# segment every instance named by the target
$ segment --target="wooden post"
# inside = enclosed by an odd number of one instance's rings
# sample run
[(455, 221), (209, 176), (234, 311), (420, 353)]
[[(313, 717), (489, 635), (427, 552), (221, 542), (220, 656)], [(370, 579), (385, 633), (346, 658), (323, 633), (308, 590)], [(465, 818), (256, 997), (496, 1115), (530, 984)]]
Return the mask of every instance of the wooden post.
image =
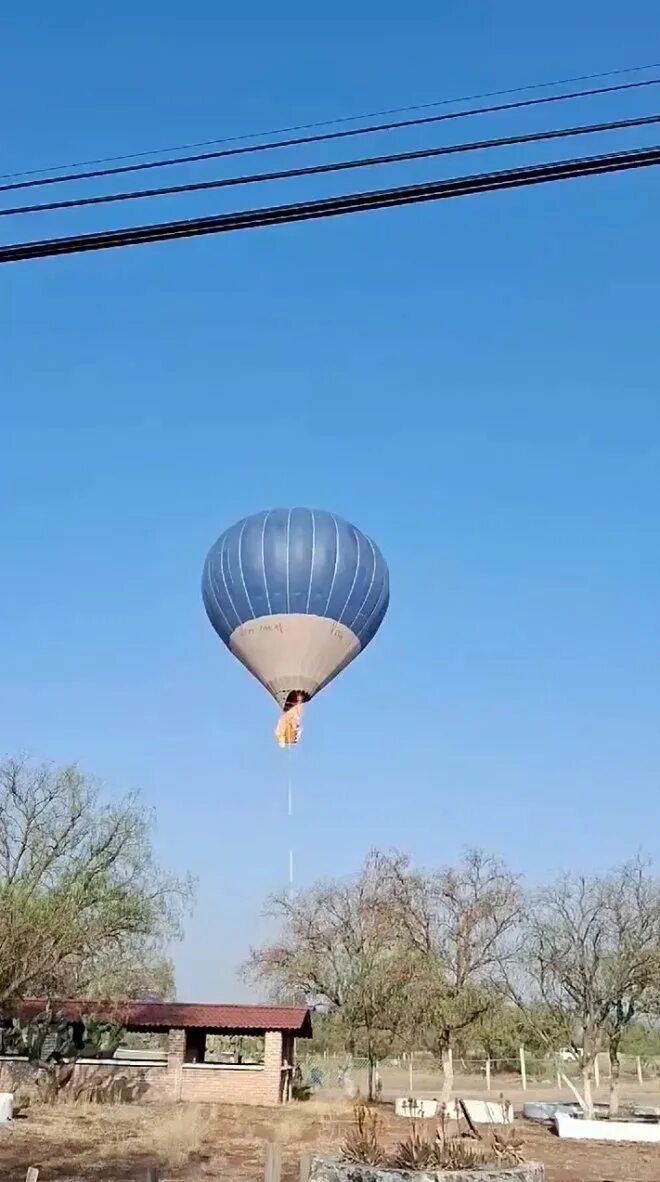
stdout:
[(556, 1072), (556, 1078), (557, 1088), (560, 1089), (562, 1088), (562, 1078), (561, 1071), (557, 1065)]
[(638, 1082), (641, 1087), (643, 1084), (643, 1078), (641, 1058), (640, 1056), (637, 1056), (636, 1061)]
[(158, 1167), (149, 1167), (147, 1171), (147, 1182), (159, 1182), (160, 1175)]
[(39, 1172), (36, 1167), (28, 1167), (26, 1175), (26, 1182), (38, 1182), (38, 1176)]
[(600, 1078), (599, 1057), (596, 1053), (594, 1060), (594, 1082), (596, 1089), (600, 1088)]
[(266, 1146), (265, 1165), (264, 1182), (280, 1182), (281, 1172), (281, 1145), (270, 1142)]
[(309, 1178), (311, 1170), (311, 1156), (308, 1152), (301, 1156), (299, 1170), (299, 1182), (309, 1182)]
[(525, 1052), (524, 1047), (521, 1046), (519, 1051), (520, 1061), (521, 1084), (523, 1092), (527, 1090), (527, 1080), (525, 1056)]
[(412, 1098), (414, 1094), (413, 1073), (413, 1052), (410, 1052), (408, 1056), (409, 1078), (409, 1096)]
[(453, 1074), (453, 1051), (450, 1046), (448, 1049), (448, 1061), (450, 1069)]
[(487, 1057), (485, 1066), (486, 1086), (487, 1091), (490, 1092), (491, 1090), (491, 1059)]

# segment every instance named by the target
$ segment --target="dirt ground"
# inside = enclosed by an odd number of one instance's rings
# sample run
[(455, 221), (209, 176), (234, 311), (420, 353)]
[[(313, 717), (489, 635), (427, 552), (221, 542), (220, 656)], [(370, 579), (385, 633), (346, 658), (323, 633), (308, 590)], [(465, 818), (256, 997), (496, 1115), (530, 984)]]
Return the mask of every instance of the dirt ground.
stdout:
[[(301, 1154), (319, 1151), (337, 1152), (353, 1114), (348, 1104), (314, 1101), (277, 1110), (188, 1105), (106, 1105), (62, 1104), (52, 1107), (34, 1107), (26, 1116), (0, 1128), (0, 1177), (5, 1182), (24, 1182), (28, 1165), (39, 1167), (39, 1182), (74, 1180), (133, 1180), (144, 1182), (148, 1166), (159, 1165), (164, 1178), (184, 1182), (203, 1179), (213, 1182), (262, 1182), (266, 1142), (275, 1141), (281, 1145), (284, 1182), (297, 1182)], [(562, 1142), (544, 1128), (520, 1122), (518, 1128), (524, 1139), (525, 1157), (545, 1163), (547, 1182), (660, 1182), (660, 1147)], [(383, 1141), (392, 1144), (406, 1136), (406, 1123), (394, 1117), (391, 1106), (382, 1104)]]

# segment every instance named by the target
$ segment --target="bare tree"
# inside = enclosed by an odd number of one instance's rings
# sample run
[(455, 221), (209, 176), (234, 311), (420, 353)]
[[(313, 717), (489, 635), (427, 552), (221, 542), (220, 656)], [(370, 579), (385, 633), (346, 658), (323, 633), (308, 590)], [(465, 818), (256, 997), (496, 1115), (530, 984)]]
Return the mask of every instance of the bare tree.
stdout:
[(396, 928), (404, 933), (416, 971), (414, 1001), (410, 1008), (417, 1034), (441, 1058), (443, 1073), (443, 1101), (449, 1100), (453, 1086), (452, 1051), (458, 1038), (464, 1039), (489, 1010), (498, 1005), (501, 997), (500, 971), (503, 961), (514, 952), (510, 940), (519, 919), (520, 891), (518, 878), (499, 860), (476, 850), (468, 851), (460, 865), (429, 874), (416, 872), (401, 855), (381, 859), (380, 869), (396, 902)]
[(74, 767), (37, 766), (25, 759), (9, 759), (0, 764), (0, 1005), (6, 1005), (28, 992), (52, 997), (74, 994), (142, 992), (151, 983), (160, 986), (172, 975), (165, 953), (167, 942), (179, 934), (182, 916), (190, 897), (190, 883), (163, 873), (154, 860), (151, 843), (151, 816), (132, 798), (113, 804), (103, 804), (97, 787)]
[(369, 1063), (369, 1097), (374, 1098), (376, 1062), (387, 1053), (408, 1015), (408, 993), (414, 977), (414, 967), (398, 936), (396, 921), (386, 883), (381, 872), (381, 855), (371, 854), (355, 879), (324, 882), (296, 895), (282, 894), (270, 900), (268, 912), (280, 922), (280, 936), (274, 943), (253, 951), (245, 971), (254, 979), (265, 981), (277, 997), (325, 1005), (337, 1014), (345, 1031), (348, 1050), (352, 1053), (363, 1048)]
[(610, 1115), (616, 1116), (619, 1106), (620, 1050), (622, 1037), (635, 1019), (648, 1013), (657, 1013), (660, 994), (660, 883), (647, 862), (635, 858), (608, 877), (605, 886), (605, 901), (608, 919), (610, 945), (605, 967), (603, 987), (610, 994), (611, 1003), (605, 1030), (610, 1063)]
[(605, 876), (565, 876), (530, 898), (523, 933), (524, 965), (530, 987), (517, 998), (529, 1015), (532, 1004), (543, 1003), (581, 1067), (582, 1094), (564, 1077), (577, 1096), (586, 1115), (593, 1116), (593, 1084), (595, 1055), (608, 1048), (612, 1064), (611, 1112), (618, 1111), (619, 1047), (623, 1032), (640, 1010), (649, 1003), (660, 982), (660, 886), (642, 862), (636, 860)]
[(529, 988), (517, 995), (521, 1006), (529, 1015), (532, 1006), (541, 1003), (551, 1015), (564, 1045), (571, 1048), (582, 1069), (582, 1095), (573, 1088), (587, 1116), (593, 1114), (592, 1084), (593, 1066), (609, 1011), (609, 1002), (597, 993), (597, 983), (605, 947), (605, 921), (601, 881), (565, 876), (552, 885), (538, 892), (528, 900), (527, 918), (523, 928), (523, 963), (529, 979)]

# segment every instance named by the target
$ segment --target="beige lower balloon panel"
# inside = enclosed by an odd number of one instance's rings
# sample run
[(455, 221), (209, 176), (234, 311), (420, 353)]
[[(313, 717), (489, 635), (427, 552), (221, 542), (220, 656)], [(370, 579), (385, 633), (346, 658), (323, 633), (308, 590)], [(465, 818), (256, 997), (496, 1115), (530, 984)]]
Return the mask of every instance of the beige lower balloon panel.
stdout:
[(303, 705), (301, 702), (295, 704), (285, 711), (279, 719), (274, 731), (275, 737), (280, 748), (286, 748), (296, 744), (299, 740), (302, 732), (301, 722)]
[(235, 630), (230, 639), (229, 647), (234, 654), (262, 684), (284, 709), (294, 693), (309, 700), (360, 652), (360, 641), (346, 626), (329, 618), (303, 614), (281, 614), (249, 620)]

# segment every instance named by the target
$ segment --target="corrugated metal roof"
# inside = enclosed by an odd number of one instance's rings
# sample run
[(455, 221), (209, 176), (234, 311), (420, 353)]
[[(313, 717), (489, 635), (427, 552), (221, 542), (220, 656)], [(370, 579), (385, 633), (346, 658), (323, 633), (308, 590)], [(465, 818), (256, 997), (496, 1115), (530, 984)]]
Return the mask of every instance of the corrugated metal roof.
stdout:
[[(78, 1021), (83, 1016), (93, 1015), (103, 1021), (117, 1021), (129, 1029), (154, 1031), (172, 1028), (199, 1028), (217, 1032), (261, 1033), (268, 1030), (290, 1032), (300, 1037), (312, 1037), (311, 1012), (303, 1007), (136, 1001), (54, 1000), (50, 1002), (51, 1010), (71, 1021)], [(27, 1020), (44, 1011), (48, 1003), (43, 999), (27, 999), (3, 1017), (7, 1021), (14, 1016)]]

